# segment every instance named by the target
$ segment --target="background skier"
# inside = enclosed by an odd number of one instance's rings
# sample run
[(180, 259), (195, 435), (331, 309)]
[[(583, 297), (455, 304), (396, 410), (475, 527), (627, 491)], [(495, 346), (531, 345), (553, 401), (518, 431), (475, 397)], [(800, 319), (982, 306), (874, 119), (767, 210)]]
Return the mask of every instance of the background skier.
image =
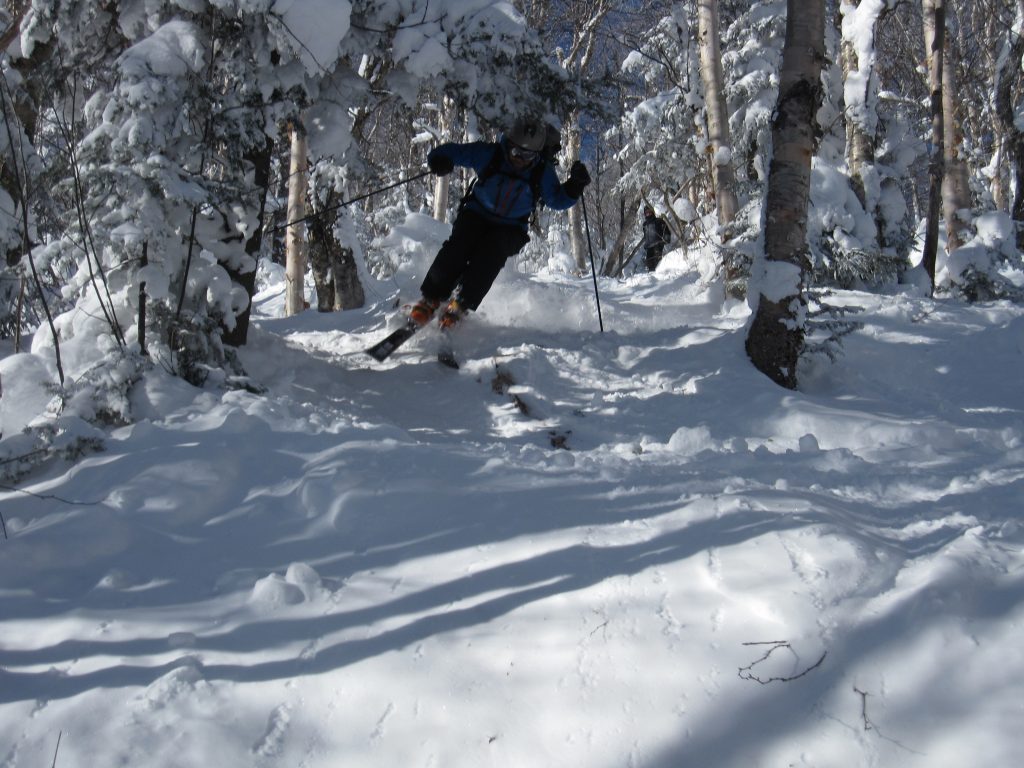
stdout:
[(656, 216), (651, 206), (645, 206), (644, 211), (643, 234), (643, 243), (645, 250), (645, 266), (649, 272), (654, 272), (662, 258), (665, 247), (670, 240), (670, 230), (664, 220)]

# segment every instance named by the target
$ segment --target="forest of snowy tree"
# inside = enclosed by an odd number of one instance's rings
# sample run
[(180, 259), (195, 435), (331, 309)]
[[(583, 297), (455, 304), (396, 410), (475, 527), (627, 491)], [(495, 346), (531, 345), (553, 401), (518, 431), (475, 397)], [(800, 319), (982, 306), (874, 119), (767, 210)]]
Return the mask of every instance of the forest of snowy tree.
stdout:
[[(244, 345), (261, 260), (313, 270), (317, 296), (297, 296), (324, 312), (361, 306), (365, 276), (384, 278), (402, 268), (403, 254), (387, 236), (413, 212), (449, 222), (469, 179), (464, 173), (435, 179), (426, 172), (425, 155), (436, 143), (496, 137), (517, 114), (541, 119), (560, 131), (559, 173), (582, 159), (594, 180), (568, 217), (541, 210), (515, 269), (619, 276), (632, 265), (645, 204), (668, 221), (674, 246), (701, 256), (700, 270), (755, 309), (746, 344), (752, 363), (783, 386), (797, 387), (796, 363), (803, 354), (833, 354), (847, 322), (828, 307), (829, 287), (879, 290), (905, 282), (954, 301), (1021, 300), (1024, 208), (1024, 3), (1019, 0), (574, 0), (6, 0), (0, 12), (3, 39), (0, 160), (0, 335), (8, 349), (54, 358), (66, 399), (87, 399), (98, 422), (130, 420), (125, 392), (154, 364), (194, 383), (245, 384), (234, 350)], [(84, 335), (95, 338), (94, 359), (62, 360), (61, 342)]]

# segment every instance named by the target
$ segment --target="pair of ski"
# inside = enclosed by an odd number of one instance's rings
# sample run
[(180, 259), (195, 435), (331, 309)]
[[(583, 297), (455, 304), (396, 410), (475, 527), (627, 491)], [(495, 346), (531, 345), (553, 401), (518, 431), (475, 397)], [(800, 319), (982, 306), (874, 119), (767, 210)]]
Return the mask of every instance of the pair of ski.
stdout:
[[(410, 318), (401, 326), (367, 349), (366, 353), (381, 363), (419, 331), (423, 327)], [(442, 330), (442, 345), (437, 355), (437, 361), (448, 368), (459, 369), (459, 364), (453, 350), (448, 330)]]

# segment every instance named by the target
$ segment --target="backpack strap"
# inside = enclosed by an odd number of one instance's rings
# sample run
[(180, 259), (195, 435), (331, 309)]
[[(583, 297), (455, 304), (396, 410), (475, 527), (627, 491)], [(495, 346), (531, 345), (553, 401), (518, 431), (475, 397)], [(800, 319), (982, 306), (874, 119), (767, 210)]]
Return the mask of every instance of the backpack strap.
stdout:
[(544, 172), (546, 165), (546, 161), (542, 156), (531, 171), (529, 182), (533, 203), (534, 210), (538, 203), (542, 202), (541, 195), (541, 185)]
[[(468, 203), (471, 198), (476, 185), (499, 173), (503, 160), (502, 147), (498, 144), (489, 161), (470, 183), (459, 204), (459, 212)], [(530, 176), (527, 180), (531, 195), (531, 215), (524, 218), (527, 222), (536, 211), (536, 206), (541, 200), (541, 186), (546, 162), (542, 156), (531, 170)]]
[(458, 210), (461, 211), (470, 200), (476, 184), (485, 181), (499, 171), (502, 161), (502, 151), (500, 145), (496, 145), (495, 150), (485, 167), (481, 170), (469, 184), (465, 193), (460, 201)]

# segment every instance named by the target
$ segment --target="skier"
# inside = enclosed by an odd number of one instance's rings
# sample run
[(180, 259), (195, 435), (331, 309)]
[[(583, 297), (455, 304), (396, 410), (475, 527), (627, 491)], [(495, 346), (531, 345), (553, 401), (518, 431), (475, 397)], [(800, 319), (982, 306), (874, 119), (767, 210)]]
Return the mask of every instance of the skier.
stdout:
[(644, 262), (648, 272), (654, 272), (662, 258), (663, 252), (670, 239), (670, 231), (664, 220), (656, 216), (652, 207), (648, 205), (644, 207), (643, 242), (645, 250), (645, 257)]
[(546, 125), (520, 118), (497, 142), (446, 143), (438, 146), (426, 156), (430, 172), (440, 176), (450, 173), (456, 166), (472, 168), (477, 176), (461, 203), (449, 237), (439, 250), (421, 285), (422, 298), (411, 308), (410, 319), (419, 325), (426, 325), (444, 300), (448, 303), (440, 318), (441, 327), (447, 329), (456, 324), (466, 312), (476, 310), (509, 257), (519, 252), (529, 240), (528, 230), (529, 220), (537, 202), (541, 201), (554, 210), (566, 210), (575, 204), (591, 179), (583, 162), (574, 162), (566, 182), (560, 183), (545, 145), (552, 132)]

